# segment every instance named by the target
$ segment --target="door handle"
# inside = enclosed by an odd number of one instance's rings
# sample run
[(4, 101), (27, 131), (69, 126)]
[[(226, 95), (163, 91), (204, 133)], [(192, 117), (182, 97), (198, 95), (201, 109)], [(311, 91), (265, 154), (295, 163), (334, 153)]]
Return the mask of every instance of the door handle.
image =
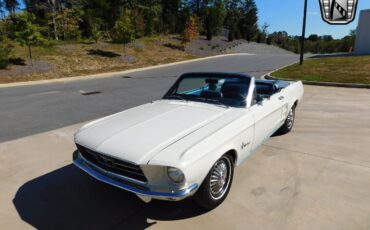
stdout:
[(277, 99), (281, 100), (284, 100), (284, 96), (281, 96)]

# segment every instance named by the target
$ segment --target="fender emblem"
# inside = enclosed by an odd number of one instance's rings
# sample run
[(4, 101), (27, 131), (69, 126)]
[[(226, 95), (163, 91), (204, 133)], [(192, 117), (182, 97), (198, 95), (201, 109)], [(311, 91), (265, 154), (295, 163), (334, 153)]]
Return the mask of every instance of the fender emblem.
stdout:
[(241, 149), (243, 149), (251, 144), (250, 143), (250, 142), (245, 143), (243, 142), (242, 141)]

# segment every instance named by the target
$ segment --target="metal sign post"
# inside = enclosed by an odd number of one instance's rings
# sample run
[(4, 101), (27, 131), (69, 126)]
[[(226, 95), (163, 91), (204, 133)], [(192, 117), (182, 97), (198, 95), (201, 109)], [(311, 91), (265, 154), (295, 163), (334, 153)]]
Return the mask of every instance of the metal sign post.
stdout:
[(307, 0), (305, 0), (304, 7), (303, 25), (302, 31), (301, 44), (301, 46), (300, 61), (300, 65), (303, 65), (304, 55), (304, 47), (305, 37), (306, 25), (307, 9)]

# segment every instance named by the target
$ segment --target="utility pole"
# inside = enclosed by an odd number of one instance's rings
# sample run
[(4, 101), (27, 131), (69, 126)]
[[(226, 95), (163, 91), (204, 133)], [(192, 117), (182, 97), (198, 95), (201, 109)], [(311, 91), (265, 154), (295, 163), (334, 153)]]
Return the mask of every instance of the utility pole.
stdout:
[(304, 48), (305, 38), (306, 26), (307, 10), (307, 1), (309, 0), (303, 0), (305, 1), (304, 5), (304, 9), (303, 24), (302, 33), (301, 42), (301, 46), (300, 61), (300, 65), (303, 65), (304, 55)]

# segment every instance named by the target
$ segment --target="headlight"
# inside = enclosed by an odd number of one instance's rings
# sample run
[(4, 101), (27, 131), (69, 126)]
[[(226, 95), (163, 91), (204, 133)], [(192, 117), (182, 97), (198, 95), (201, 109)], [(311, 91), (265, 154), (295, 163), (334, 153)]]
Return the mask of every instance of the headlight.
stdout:
[(185, 178), (185, 177), (182, 171), (176, 168), (172, 167), (168, 167), (167, 170), (167, 174), (169, 179), (174, 183), (179, 184), (184, 182)]

